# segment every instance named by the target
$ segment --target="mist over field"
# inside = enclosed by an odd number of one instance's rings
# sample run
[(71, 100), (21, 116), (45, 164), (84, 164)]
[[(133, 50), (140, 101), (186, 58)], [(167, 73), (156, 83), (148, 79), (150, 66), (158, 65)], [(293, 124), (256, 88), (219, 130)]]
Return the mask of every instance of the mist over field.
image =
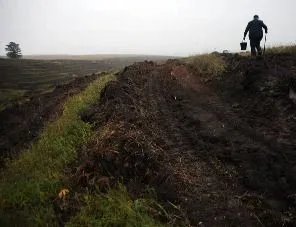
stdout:
[(267, 0), (250, 1), (246, 0), (210, 0), (206, 1), (186, 0), (153, 0), (149, 1), (135, 0), (89, 0), (85, 1), (73, 0), (54, 0), (50, 1), (44, 0), (0, 0), (0, 26), (1, 30), (0, 43), (0, 55), (5, 55), (4, 47), (9, 41), (14, 41), (20, 44), (24, 55), (59, 54), (138, 54), (184, 56), (204, 52), (221, 51), (227, 49), (231, 51), (238, 51), (245, 27), (255, 14), (259, 15), (269, 28), (268, 45), (287, 44), (296, 41), (296, 32), (294, 25), (296, 18), (295, 12), (296, 4), (294, 0), (271, 1)]

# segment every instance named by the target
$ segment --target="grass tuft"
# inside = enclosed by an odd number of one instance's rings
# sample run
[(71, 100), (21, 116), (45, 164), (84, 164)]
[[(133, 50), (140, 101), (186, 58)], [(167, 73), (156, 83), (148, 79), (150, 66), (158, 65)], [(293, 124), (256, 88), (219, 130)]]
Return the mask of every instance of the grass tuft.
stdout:
[(108, 82), (114, 79), (114, 75), (107, 75), (99, 78), (90, 85), (81, 93), (72, 97), (65, 103), (63, 114), (58, 120), (52, 123), (48, 124), (38, 140), (33, 144), (31, 148), (25, 151), (15, 160), (8, 161), (7, 168), (0, 173), (0, 226), (57, 226), (58, 222), (54, 210), (53, 201), (62, 187), (63, 170), (66, 165), (74, 161), (77, 157), (76, 149), (86, 143), (89, 139), (91, 135), (91, 126), (80, 119), (79, 114), (83, 111), (90, 105), (98, 100), (98, 96), (100, 92)]
[(83, 198), (84, 206), (80, 210), (65, 226), (71, 227), (90, 226), (122, 226), (133, 227), (142, 226), (146, 227), (159, 226), (163, 226), (151, 218), (151, 216), (156, 215), (161, 211), (156, 203), (153, 199), (142, 198), (134, 200), (131, 199), (125, 187), (121, 185), (116, 189), (111, 189), (105, 194), (99, 193), (85, 194)]
[(205, 55), (192, 56), (185, 59), (185, 62), (191, 66), (197, 73), (200, 78), (205, 82), (209, 80), (220, 78), (221, 74), (226, 70), (227, 66), (226, 62), (222, 59), (222, 57), (216, 54), (203, 54)]

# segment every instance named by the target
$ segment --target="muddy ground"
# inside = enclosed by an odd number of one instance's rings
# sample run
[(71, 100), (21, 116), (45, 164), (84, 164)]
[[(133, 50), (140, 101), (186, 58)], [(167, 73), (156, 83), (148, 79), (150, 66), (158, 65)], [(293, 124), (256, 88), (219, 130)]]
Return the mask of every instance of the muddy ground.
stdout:
[(82, 115), (83, 119), (93, 124), (98, 133), (97, 137), (83, 149), (78, 168), (74, 168), (74, 178), (82, 187), (90, 187), (96, 182), (102, 186), (120, 180), (127, 186), (131, 194), (137, 198), (147, 186), (155, 188), (159, 200), (166, 204), (180, 205), (178, 211), (183, 214), (166, 221), (177, 226), (180, 218), (187, 218), (193, 226), (296, 226), (296, 220), (296, 152), (296, 105), (288, 91), (295, 89), (295, 77), (296, 56), (286, 55), (267, 56), (263, 59), (252, 59), (235, 55), (223, 56), (228, 64), (228, 70), (221, 78), (203, 83), (191, 66), (179, 61), (169, 61), (163, 65), (147, 62), (126, 67), (118, 76), (118, 80), (109, 84), (101, 96), (101, 102)]
[(63, 102), (69, 97), (80, 92), (89, 85), (90, 82), (98, 78), (99, 74), (92, 74), (94, 75), (77, 78), (68, 84), (57, 86), (53, 92), (48, 93), (36, 96), (28, 96), (26, 102), (23, 104), (18, 104), (11, 107), (0, 112), (0, 117), (1, 121), (0, 128), (0, 159), (13, 156), (19, 153), (23, 149), (28, 147), (33, 140), (37, 137), (47, 121), (51, 121), (57, 118), (61, 114), (62, 110)]

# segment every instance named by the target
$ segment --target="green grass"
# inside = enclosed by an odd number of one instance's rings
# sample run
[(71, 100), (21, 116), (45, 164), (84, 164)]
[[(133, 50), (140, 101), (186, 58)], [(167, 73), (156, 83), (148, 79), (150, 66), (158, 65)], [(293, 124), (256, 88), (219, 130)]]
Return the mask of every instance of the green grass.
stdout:
[(152, 214), (157, 215), (163, 211), (164, 211), (155, 201), (154, 199), (141, 198), (136, 200), (132, 200), (124, 186), (120, 186), (119, 188), (115, 189), (111, 189), (108, 193), (104, 194), (100, 193), (95, 194), (93, 193), (84, 195), (83, 200), (84, 206), (80, 210), (65, 226), (71, 227), (90, 226), (88, 227), (111, 226), (117, 226), (136, 227), (141, 226), (146, 227), (159, 226), (163, 226), (158, 222), (151, 218)]
[(193, 67), (193, 68), (201, 79), (202, 80), (206, 82), (206, 81), (211, 80), (215, 78), (220, 78), (221, 74), (226, 70), (227, 66), (226, 62), (222, 59), (222, 57), (216, 54), (203, 54), (205, 55), (192, 56), (185, 59), (185, 62)]
[(0, 89), (0, 111), (6, 108), (10, 105), (11, 105), (22, 98), (26, 92), (26, 90), (7, 89), (6, 89)]
[(267, 48), (266, 51), (267, 54), (296, 54), (296, 44), (292, 45), (288, 45), (284, 46), (285, 45), (280, 46), (270, 47)]
[(58, 222), (53, 207), (53, 198), (55, 198), (63, 186), (62, 179), (64, 174), (63, 169), (77, 158), (77, 149), (88, 141), (91, 135), (91, 126), (80, 119), (79, 114), (87, 108), (91, 104), (97, 101), (99, 93), (109, 81), (114, 79), (114, 75), (107, 75), (98, 79), (94, 82), (80, 94), (72, 97), (65, 103), (63, 114), (57, 121), (47, 125), (40, 137), (38, 141), (33, 144), (31, 148), (25, 151), (16, 159), (7, 162), (7, 168), (0, 173), (0, 226), (58, 226)]

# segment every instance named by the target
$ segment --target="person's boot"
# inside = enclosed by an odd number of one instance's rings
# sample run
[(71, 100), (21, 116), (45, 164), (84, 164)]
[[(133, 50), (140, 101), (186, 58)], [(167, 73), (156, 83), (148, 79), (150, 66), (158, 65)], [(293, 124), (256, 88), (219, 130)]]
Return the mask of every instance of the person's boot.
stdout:
[(256, 59), (256, 51), (251, 51), (251, 59)]
[(260, 49), (258, 52), (258, 57), (257, 55), (256, 59), (259, 60), (263, 59), (262, 55), (262, 51)]

